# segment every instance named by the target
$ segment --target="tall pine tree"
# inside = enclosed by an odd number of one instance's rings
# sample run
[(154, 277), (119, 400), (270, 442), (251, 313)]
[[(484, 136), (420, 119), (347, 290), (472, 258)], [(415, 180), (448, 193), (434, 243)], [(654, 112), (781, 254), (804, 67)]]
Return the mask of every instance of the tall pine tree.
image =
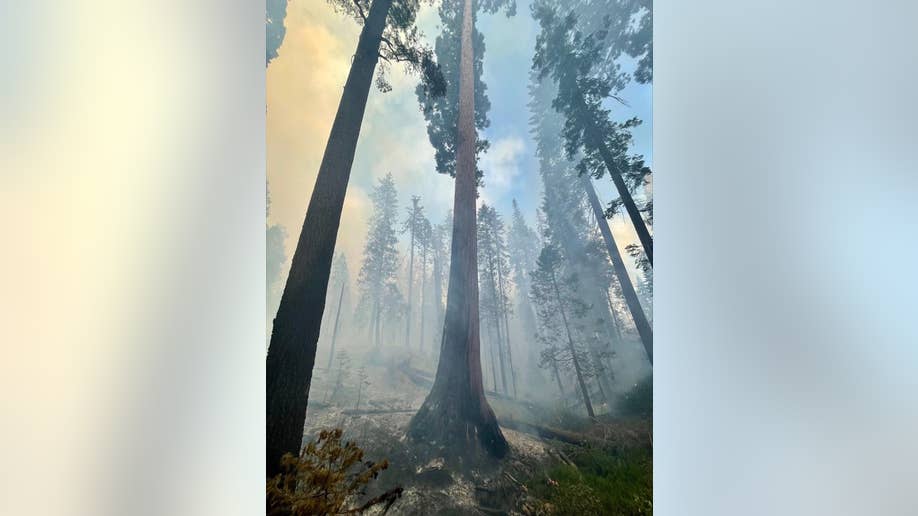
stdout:
[(378, 350), (383, 337), (382, 319), (383, 309), (390, 309), (393, 303), (393, 288), (397, 289), (395, 283), (399, 260), (397, 245), (398, 241), (396, 229), (397, 211), (397, 192), (391, 173), (380, 179), (372, 194), (373, 212), (369, 224), (367, 239), (363, 254), (364, 258), (358, 277), (358, 286), (360, 290), (360, 304), (369, 314), (369, 327), (372, 345)]

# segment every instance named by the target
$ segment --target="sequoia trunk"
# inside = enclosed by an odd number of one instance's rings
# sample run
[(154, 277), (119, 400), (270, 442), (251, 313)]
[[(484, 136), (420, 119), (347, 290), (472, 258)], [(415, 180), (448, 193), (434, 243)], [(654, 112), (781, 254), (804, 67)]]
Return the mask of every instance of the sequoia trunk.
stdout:
[(441, 348), (436, 377), (431, 391), (409, 425), (408, 433), (412, 438), (437, 443), (451, 455), (476, 455), (479, 447), (496, 457), (502, 457), (508, 452), (508, 444), (484, 395), (481, 370), (477, 264), (476, 207), (476, 132), (474, 124), (473, 15), (472, 0), (464, 0), (461, 35), (458, 137), (454, 199), (454, 213), (449, 284)]

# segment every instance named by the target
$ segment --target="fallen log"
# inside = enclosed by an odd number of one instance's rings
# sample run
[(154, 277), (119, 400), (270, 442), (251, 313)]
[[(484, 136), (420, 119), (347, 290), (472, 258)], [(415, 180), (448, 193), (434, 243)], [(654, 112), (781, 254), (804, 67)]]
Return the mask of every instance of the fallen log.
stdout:
[(415, 413), (419, 409), (372, 409), (360, 410), (350, 409), (342, 410), (342, 414), (347, 415), (368, 415), (385, 414), (408, 413)]
[(536, 424), (517, 421), (510, 419), (499, 419), (498, 422), (500, 426), (532, 435), (545, 439), (551, 439), (579, 446), (587, 446), (593, 444), (604, 444), (602, 440), (595, 439), (585, 435)]

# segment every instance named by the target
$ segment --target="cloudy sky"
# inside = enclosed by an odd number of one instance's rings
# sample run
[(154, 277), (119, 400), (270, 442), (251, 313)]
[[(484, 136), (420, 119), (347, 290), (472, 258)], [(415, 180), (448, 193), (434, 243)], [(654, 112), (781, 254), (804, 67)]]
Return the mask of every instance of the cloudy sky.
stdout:
[[(288, 231), (287, 258), (302, 222), (359, 33), (359, 26), (321, 0), (294, 0), (288, 5), (285, 40), (267, 70), (267, 173), (271, 195), (270, 224), (282, 224)], [(338, 251), (344, 251), (353, 270), (359, 265), (371, 206), (368, 195), (377, 180), (390, 171), (395, 179), (403, 209), (412, 195), (420, 195), (430, 220), (440, 222), (452, 205), (453, 179), (435, 172), (434, 153), (427, 138), (425, 123), (414, 92), (417, 79), (394, 66), (389, 77), (394, 89), (386, 94), (371, 88), (338, 236)], [(538, 26), (529, 14), (529, 0), (518, 0), (517, 16), (480, 15), (477, 27), (485, 36), (484, 78), (491, 103), (490, 126), (482, 135), (491, 142), (491, 150), (480, 159), (486, 185), (481, 191), (482, 200), (494, 205), (508, 218), (513, 198), (517, 199), (527, 219), (534, 224), (541, 189), (534, 146), (528, 129), (527, 82)], [(615, 118), (623, 119), (637, 116), (645, 121), (635, 132), (635, 150), (651, 162), (651, 87), (634, 85), (623, 91), (630, 107), (615, 105)], [(418, 21), (432, 47), (439, 19), (435, 8), (424, 7)], [(617, 215), (611, 225), (621, 247), (637, 239), (622, 215)], [(597, 180), (597, 188), (604, 203), (614, 198), (610, 179)], [(283, 278), (290, 264), (283, 265)]]

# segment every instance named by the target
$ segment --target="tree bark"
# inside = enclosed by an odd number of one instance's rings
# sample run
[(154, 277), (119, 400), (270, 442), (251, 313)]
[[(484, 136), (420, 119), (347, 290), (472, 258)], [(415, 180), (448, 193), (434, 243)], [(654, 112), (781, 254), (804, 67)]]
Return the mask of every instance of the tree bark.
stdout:
[(337, 334), (339, 326), (340, 316), (346, 283), (343, 280), (340, 291), (334, 326), (329, 355), (329, 358), (327, 368), (330, 372), (332, 365)]
[(593, 143), (598, 149), (610, 176), (615, 186), (624, 205), (650, 264), (653, 265), (653, 241), (645, 222), (638, 209), (629, 190), (617, 167), (614, 166), (614, 160), (606, 145), (593, 129), (591, 131)]
[(351, 168), (373, 75), (378, 59), (379, 46), (392, 0), (374, 0), (362, 31), (325, 150), (274, 323), (266, 363), (266, 472), (269, 479), (280, 472), (280, 459), (286, 453), (298, 455), (301, 447), (308, 397), (335, 243)]
[(476, 208), (477, 187), (476, 168), (476, 132), (474, 124), (473, 13), (471, 0), (464, 0), (461, 36), (458, 133), (454, 203), (454, 217), (447, 305), (437, 373), (433, 387), (409, 426), (408, 433), (414, 439), (437, 443), (450, 455), (475, 457), (482, 450), (496, 457), (503, 457), (508, 452), (508, 444), (485, 397), (481, 371), (477, 265)]
[(565, 328), (572, 360), (586, 410), (590, 418), (595, 418), (595, 416), (589, 395), (577, 357), (568, 321), (564, 310), (562, 298), (553, 271), (552, 273), (551, 280), (558, 304), (559, 309)]
[(652, 365), (653, 358), (653, 335), (652, 328), (647, 320), (623, 261), (605, 217), (595, 190), (589, 177), (582, 175), (580, 179), (588, 195), (590, 203), (605, 243), (624, 297), (646, 351), (649, 360)]

